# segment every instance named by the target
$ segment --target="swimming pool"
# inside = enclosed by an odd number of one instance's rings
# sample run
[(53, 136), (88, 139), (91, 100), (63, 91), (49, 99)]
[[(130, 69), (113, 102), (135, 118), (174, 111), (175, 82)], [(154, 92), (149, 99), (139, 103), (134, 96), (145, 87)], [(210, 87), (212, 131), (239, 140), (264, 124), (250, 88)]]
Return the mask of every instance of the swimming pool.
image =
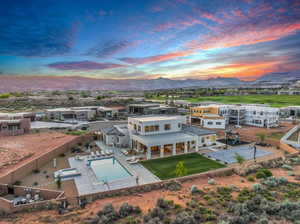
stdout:
[(120, 164), (118, 160), (113, 157), (109, 158), (107, 158), (95, 160), (90, 161), (90, 166), (95, 174), (97, 178), (99, 181), (110, 182), (115, 180), (122, 179), (132, 176), (127, 170), (127, 169)]

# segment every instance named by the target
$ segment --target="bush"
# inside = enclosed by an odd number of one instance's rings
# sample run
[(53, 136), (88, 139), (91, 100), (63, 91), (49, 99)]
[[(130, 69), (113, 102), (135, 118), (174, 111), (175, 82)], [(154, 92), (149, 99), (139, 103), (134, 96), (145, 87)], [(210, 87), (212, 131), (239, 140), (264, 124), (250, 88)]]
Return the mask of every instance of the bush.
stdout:
[(208, 184), (213, 185), (215, 184), (215, 180), (213, 178), (209, 178), (208, 180)]
[(190, 215), (186, 212), (182, 212), (178, 214), (175, 219), (172, 223), (173, 224), (195, 224), (197, 223), (194, 217)]
[(256, 178), (259, 179), (265, 178), (273, 176), (272, 172), (270, 170), (266, 169), (260, 169), (256, 174)]
[(197, 186), (193, 185), (191, 188), (191, 194), (193, 195), (198, 194), (200, 194), (205, 193), (203, 191), (197, 188)]
[(268, 177), (273, 176), (272, 172), (270, 170), (263, 168), (265, 169), (260, 169), (260, 171), (264, 173), (266, 177)]
[(283, 167), (281, 168), (288, 170), (293, 170), (293, 167), (289, 165), (285, 164), (281, 166)]
[(254, 191), (257, 192), (261, 192), (263, 190), (263, 186), (261, 184), (257, 183), (252, 185)]
[(258, 179), (262, 179), (267, 177), (266, 176), (265, 173), (261, 172), (257, 172), (256, 174), (256, 178)]
[(255, 181), (255, 177), (253, 176), (248, 176), (247, 179), (248, 181), (253, 182)]

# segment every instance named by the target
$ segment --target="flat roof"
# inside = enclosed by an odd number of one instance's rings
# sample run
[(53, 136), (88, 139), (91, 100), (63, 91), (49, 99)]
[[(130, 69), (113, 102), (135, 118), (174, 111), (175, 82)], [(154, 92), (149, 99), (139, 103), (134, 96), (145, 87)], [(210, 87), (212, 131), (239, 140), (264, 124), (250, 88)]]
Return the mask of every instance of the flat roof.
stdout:
[(195, 138), (193, 135), (183, 132), (185, 131), (179, 131), (181, 132), (166, 133), (162, 134), (162, 133), (150, 135), (132, 135), (133, 138), (145, 144), (155, 146), (153, 145), (168, 144), (173, 144), (177, 142), (189, 141), (194, 139)]
[(186, 117), (184, 116), (145, 116), (143, 117), (130, 117), (132, 118), (139, 121), (157, 121), (172, 120), (182, 119)]

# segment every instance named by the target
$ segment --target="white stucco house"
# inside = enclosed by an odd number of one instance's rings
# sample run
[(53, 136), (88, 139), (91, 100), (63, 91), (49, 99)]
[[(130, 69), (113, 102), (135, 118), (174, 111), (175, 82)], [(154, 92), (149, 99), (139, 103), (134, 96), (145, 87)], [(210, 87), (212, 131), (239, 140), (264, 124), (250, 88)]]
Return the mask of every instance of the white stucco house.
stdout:
[(216, 132), (214, 131), (201, 128), (195, 126), (187, 125), (187, 120), (186, 116), (160, 116), (155, 115), (149, 116), (132, 117), (128, 118), (128, 125), (117, 125), (100, 130), (101, 140), (106, 144), (112, 146), (124, 146), (128, 145), (132, 149), (142, 154), (144, 153), (146, 158), (150, 159), (154, 157), (163, 157), (167, 155), (173, 155), (198, 151), (205, 147), (217, 144), (216, 143)]

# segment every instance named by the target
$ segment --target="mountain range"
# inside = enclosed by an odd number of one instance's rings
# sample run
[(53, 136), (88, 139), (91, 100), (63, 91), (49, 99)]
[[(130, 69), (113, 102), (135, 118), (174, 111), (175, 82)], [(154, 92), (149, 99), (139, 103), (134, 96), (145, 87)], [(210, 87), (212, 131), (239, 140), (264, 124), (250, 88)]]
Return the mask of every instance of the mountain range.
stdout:
[(237, 78), (210, 78), (205, 80), (195, 79), (176, 80), (164, 78), (150, 79), (122, 79), (118, 80), (110, 79), (97, 79), (84, 77), (70, 76), (16, 76), (0, 75), (0, 92), (11, 92), (47, 90), (144, 90), (167, 89), (175, 88), (196, 87), (235, 87), (249, 85), (254, 85), (262, 83), (283, 82), (290, 82), (293, 80), (300, 80), (300, 69), (299, 71), (275, 73), (270, 73), (263, 76), (254, 81), (243, 81)]

